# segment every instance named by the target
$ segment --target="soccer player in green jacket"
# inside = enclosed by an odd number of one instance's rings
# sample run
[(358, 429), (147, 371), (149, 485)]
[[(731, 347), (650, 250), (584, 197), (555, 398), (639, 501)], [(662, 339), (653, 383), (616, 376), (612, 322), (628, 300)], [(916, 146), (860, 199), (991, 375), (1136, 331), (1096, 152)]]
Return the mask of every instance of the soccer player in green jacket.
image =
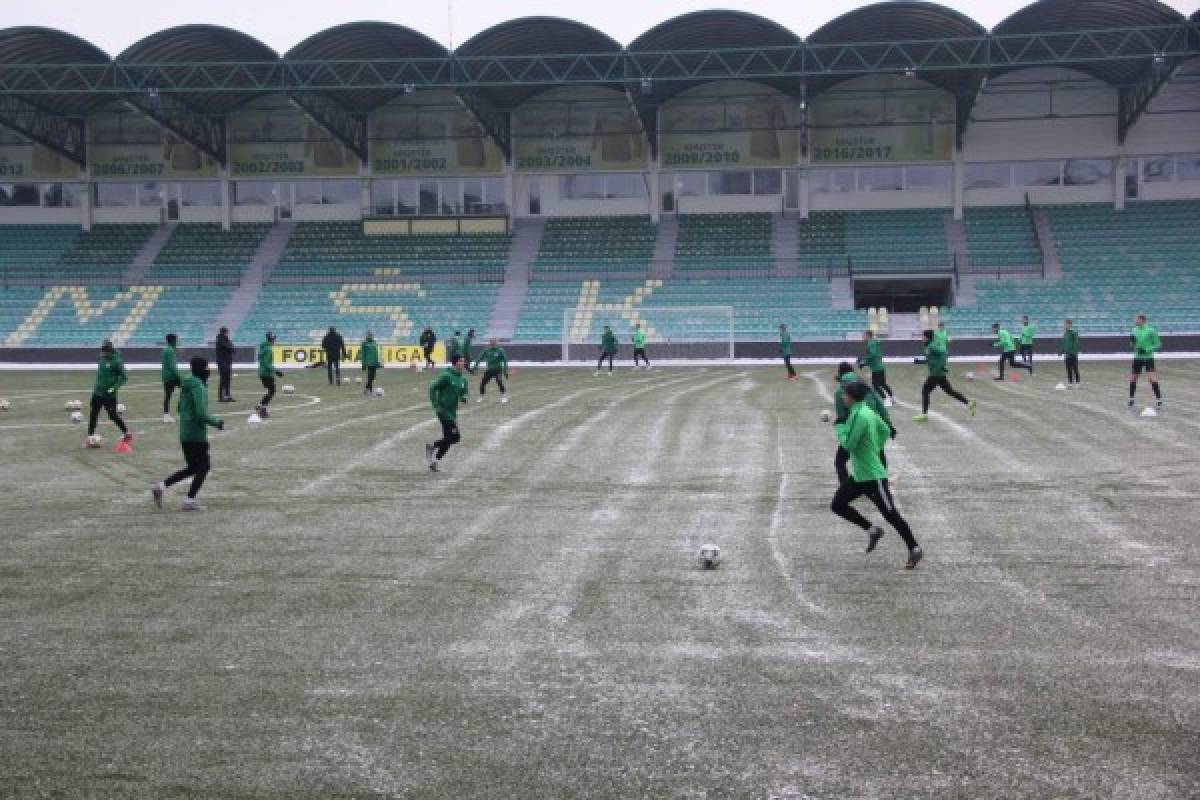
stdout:
[(925, 330), (924, 335), (926, 344), (923, 359), (916, 359), (917, 363), (926, 363), (928, 371), (928, 376), (922, 388), (922, 412), (912, 418), (917, 422), (927, 422), (931, 392), (936, 388), (941, 388), (945, 393), (967, 406), (969, 415), (975, 416), (977, 409), (976, 401), (970, 400), (953, 388), (948, 380), (948, 352), (937, 341), (933, 330)]
[(1072, 319), (1065, 319), (1064, 324), (1064, 332), (1060, 347), (1061, 353), (1064, 357), (1065, 366), (1067, 375), (1067, 389), (1077, 389), (1081, 383), (1078, 365), (1079, 349), (1079, 334), (1073, 327)]
[(468, 403), (468, 383), (464, 376), (465, 360), (462, 354), (458, 353), (454, 358), (450, 367), (444, 370), (431, 384), (429, 390), (430, 401), (442, 428), (442, 438), (435, 442), (425, 444), (426, 457), (430, 471), (438, 473), (440, 461), (451, 447), (462, 439), (457, 424), (457, 415), (458, 405)]
[(596, 375), (600, 374), (603, 363), (607, 359), (609, 367), (609, 375), (613, 375), (613, 360), (618, 350), (618, 344), (617, 339), (610, 326), (606, 325), (601, 338), (600, 355), (596, 368)]
[(127, 383), (128, 378), (121, 356), (115, 349), (111, 341), (105, 340), (102, 344), (91, 400), (87, 436), (82, 447), (92, 449), (100, 447), (92, 438), (95, 434), (100, 409), (104, 408), (110, 419), (121, 431), (126, 442), (132, 442), (133, 436), (117, 411), (117, 393), (120, 387)]
[(186, 466), (152, 487), (152, 497), (157, 507), (161, 509), (165, 489), (190, 477), (191, 484), (182, 505), (184, 511), (201, 511), (195, 500), (210, 470), (209, 446), (206, 428), (210, 426), (224, 430), (224, 422), (208, 413), (208, 407), (206, 383), (209, 376), (208, 361), (202, 357), (193, 357), (190, 362), (191, 375), (182, 379), (179, 404), (180, 439)]
[(1028, 315), (1022, 317), (1022, 322), (1019, 334), (1020, 353), (1022, 361), (1030, 366), (1031, 375), (1032, 373), (1033, 356), (1034, 346), (1034, 340), (1036, 333), (1036, 327), (1031, 324)]
[(992, 327), (993, 335), (997, 338), (991, 346), (1001, 348), (1001, 354), (999, 362), (999, 373), (995, 380), (1004, 380), (1006, 363), (1013, 368), (1027, 369), (1032, 377), (1033, 371), (1033, 364), (1017, 363), (1016, 358), (1016, 345), (1012, 336), (1006, 329), (1001, 328), (1000, 323), (994, 323)]
[[(834, 425), (845, 423), (849, 413), (849, 407), (845, 400), (845, 388), (851, 384), (859, 381), (853, 366), (846, 361), (838, 365), (837, 376), (838, 385), (834, 394)], [(897, 432), (885, 407), (878, 396), (874, 391), (869, 393), (864, 403), (888, 425), (891, 439), (896, 438)], [(846, 466), (849, 460), (849, 454), (844, 447), (839, 446), (835, 458), (835, 470), (841, 484), (849, 480), (849, 474)], [(880, 459), (884, 467), (887, 467), (886, 457), (881, 449)]]
[(481, 362), (486, 362), (487, 366), (481, 382), (477, 402), (482, 403), (489, 382), (495, 380), (499, 388), (502, 403), (508, 402), (504, 380), (508, 378), (508, 365), (506, 353), (498, 344), (497, 339), (491, 338), (488, 342), (488, 347), (481, 352), (474, 365), (476, 370)]
[(165, 338), (166, 344), (161, 354), (161, 378), (164, 390), (163, 407), (163, 423), (169, 423), (173, 421), (170, 415), (170, 403), (173, 392), (181, 385), (181, 377), (177, 364), (177, 336), (173, 333), (168, 333)]
[(650, 363), (646, 353), (646, 345), (647, 337), (640, 324), (636, 324), (631, 338), (633, 343), (635, 370), (639, 365), (639, 359), (645, 361), (646, 368), (650, 369)]
[(266, 391), (256, 409), (259, 416), (264, 419), (269, 416), (268, 406), (276, 392), (276, 386), (275, 379), (282, 377), (283, 373), (275, 368), (273, 347), (276, 340), (275, 333), (268, 331), (263, 342), (259, 344), (257, 351), (258, 373), (261, 382)]
[(891, 407), (894, 402), (894, 393), (887, 383), (885, 367), (879, 341), (872, 330), (866, 330), (863, 335), (866, 346), (866, 352), (858, 361), (859, 367), (865, 366), (869, 368), (871, 373), (871, 384), (874, 390), (883, 401), (884, 406)]
[(791, 363), (792, 345), (790, 334), (787, 328), (786, 324), (780, 324), (779, 329), (780, 338), (779, 351), (784, 361), (787, 372), (787, 380), (791, 381), (798, 380), (797, 375)]
[(849, 454), (853, 477), (839, 485), (831, 504), (831, 510), (840, 517), (859, 526), (868, 534), (866, 553), (872, 552), (885, 532), (880, 526), (872, 524), (850, 504), (860, 496), (867, 496), (902, 538), (909, 549), (905, 569), (914, 569), (923, 557), (923, 553), (908, 524), (896, 508), (888, 483), (888, 472), (880, 457), (892, 430), (879, 415), (870, 409), (864, 401), (871, 391), (864, 382), (851, 382), (844, 388), (849, 410), (845, 422), (835, 426), (840, 444)]
[(1148, 324), (1145, 314), (1139, 314), (1135, 319), (1135, 324), (1130, 337), (1131, 345), (1135, 351), (1130, 378), (1128, 407), (1133, 408), (1137, 384), (1143, 371), (1145, 371), (1156, 399), (1156, 408), (1162, 408), (1163, 400), (1155, 369), (1155, 355), (1162, 345), (1161, 340), (1156, 330)]
[(373, 394), (376, 372), (382, 365), (377, 342), (373, 339), (373, 333), (368, 330), (359, 348), (358, 359), (367, 374), (367, 378), (363, 393), (369, 396)]

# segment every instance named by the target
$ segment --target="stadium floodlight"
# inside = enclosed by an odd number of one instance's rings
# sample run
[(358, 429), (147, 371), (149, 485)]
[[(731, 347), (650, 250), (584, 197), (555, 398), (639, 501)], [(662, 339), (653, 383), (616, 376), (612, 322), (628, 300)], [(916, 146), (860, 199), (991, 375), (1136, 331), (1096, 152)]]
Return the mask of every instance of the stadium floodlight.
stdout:
[(913, 67), (907, 67), (904, 72), (905, 77), (912, 78), (916, 78), (916, 69)]

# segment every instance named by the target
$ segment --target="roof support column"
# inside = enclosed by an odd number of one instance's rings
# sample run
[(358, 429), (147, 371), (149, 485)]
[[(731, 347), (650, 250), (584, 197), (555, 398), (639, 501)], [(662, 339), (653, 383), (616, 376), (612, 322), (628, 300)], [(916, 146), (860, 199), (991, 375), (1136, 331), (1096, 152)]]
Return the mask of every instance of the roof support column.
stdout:
[(954, 150), (952, 167), (953, 219), (962, 221), (964, 214), (964, 160), (961, 148), (956, 144)]
[(222, 230), (229, 231), (232, 225), (234, 193), (228, 165), (220, 165), (219, 170), (219, 196), (220, 222)]
[(504, 183), (505, 201), (508, 211), (510, 219), (515, 221), (517, 215), (516, 204), (516, 197), (514, 171), (511, 159), (506, 158), (504, 165)]
[(361, 189), (360, 208), (362, 217), (367, 217), (373, 215), (372, 188), (372, 172), (370, 160), (359, 164), (359, 169)]
[(82, 190), (80, 198), (81, 227), (85, 232), (91, 231), (94, 223), (94, 206), (93, 199), (94, 185), (91, 179), (91, 170), (88, 168), (81, 172), (83, 182), (81, 186)]
[(651, 158), (648, 174), (649, 213), (652, 220), (656, 225), (659, 221), (661, 214), (661, 174), (660, 163), (656, 153)]
[(1126, 198), (1125, 195), (1125, 183), (1126, 173), (1128, 166), (1128, 159), (1124, 151), (1124, 147), (1121, 145), (1114, 163), (1113, 176), (1113, 191), (1114, 209), (1120, 211), (1124, 210)]

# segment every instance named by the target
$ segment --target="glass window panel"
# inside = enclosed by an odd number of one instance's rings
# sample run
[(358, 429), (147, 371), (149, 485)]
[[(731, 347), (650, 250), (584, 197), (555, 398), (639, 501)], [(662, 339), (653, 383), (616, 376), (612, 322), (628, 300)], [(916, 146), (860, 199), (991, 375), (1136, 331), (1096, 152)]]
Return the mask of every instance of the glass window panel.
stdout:
[(325, 204), (334, 204), (357, 205), (361, 202), (361, 182), (357, 180), (328, 180), (322, 182), (322, 199)]
[(755, 170), (753, 174), (754, 176), (754, 195), (780, 195), (782, 192), (782, 173), (778, 170)]
[(697, 196), (704, 196), (708, 194), (708, 173), (680, 173), (675, 176), (676, 195), (680, 197)]
[(130, 207), (136, 204), (136, 185), (129, 183), (102, 183), (96, 185), (96, 206), (101, 207)]
[(785, 187), (785, 206), (789, 209), (795, 209), (799, 208), (799, 187), (800, 181), (798, 172), (793, 171), (789, 171), (785, 173), (784, 189)]
[(41, 196), (41, 205), (44, 207), (50, 207), (55, 208), (64, 206), (63, 189), (63, 184), (44, 184), (40, 186)]
[(276, 190), (276, 184), (269, 182), (247, 181), (237, 181), (234, 186), (236, 205), (243, 205), (258, 206), (275, 204)]
[(952, 168), (947, 166), (922, 165), (905, 168), (905, 189), (911, 191), (948, 191), (952, 188), (953, 178)]
[(1200, 154), (1187, 155), (1189, 156), (1178, 157), (1175, 162), (1175, 168), (1177, 180), (1184, 181), (1193, 181), (1200, 180)]
[(856, 174), (854, 169), (818, 169), (810, 171), (810, 192), (815, 193), (837, 193), (854, 192), (856, 188)]
[(1008, 188), (1012, 182), (1011, 165), (1007, 163), (992, 163), (990, 164), (966, 164), (964, 172), (964, 189), (972, 189)]
[(441, 213), (445, 215), (461, 214), (461, 181), (457, 179), (440, 180), (441, 204)]
[(484, 200), (491, 209), (495, 211), (504, 211), (507, 207), (507, 202), (505, 186), (505, 180), (500, 178), (492, 178), (483, 180)]
[(463, 199), (463, 210), (466, 215), (483, 213), (485, 207), (483, 192), (483, 184), (481, 180), (473, 179), (464, 179), (462, 183)]
[(293, 184), (294, 200), (295, 204), (314, 205), (318, 205), (322, 203), (323, 195), (322, 181), (298, 181)]
[(437, 215), (439, 210), (438, 203), (438, 183), (435, 181), (424, 181), (419, 183), (419, 214), (432, 216)]
[(57, 184), (61, 188), (62, 196), (62, 203), (63, 207), (77, 207), (80, 205), (81, 189), (81, 184)]
[(41, 192), (38, 184), (16, 184), (12, 186), (11, 201), (11, 205), (16, 206), (21, 206), (38, 207), (41, 203)]
[(181, 200), (184, 206), (206, 206), (211, 207), (220, 205), (220, 185), (215, 182), (189, 182), (179, 184)]
[(1105, 159), (1072, 159), (1066, 161), (1064, 171), (1064, 185), (1093, 185), (1107, 183), (1112, 180), (1112, 161)]
[(1034, 187), (1039, 186), (1054, 186), (1061, 185), (1061, 161), (1043, 161), (1041, 162), (1020, 162), (1013, 164), (1014, 185)]
[(629, 198), (644, 198), (647, 194), (647, 187), (642, 175), (637, 173), (617, 173), (605, 176), (605, 196), (612, 199)]
[(419, 187), (420, 185), (418, 181), (398, 181), (396, 185), (397, 187), (397, 215), (416, 215), (418, 211), (419, 201)]
[(1151, 156), (1143, 159), (1143, 181), (1147, 183), (1171, 181), (1174, 174), (1174, 158), (1162, 156)]
[(568, 175), (560, 177), (560, 191), (562, 196), (567, 199), (601, 199), (604, 194), (603, 175), (581, 174), (579, 175)]
[(147, 207), (161, 207), (163, 200), (163, 191), (161, 186), (156, 183), (140, 184), (138, 195), (138, 201), (140, 206)]
[(751, 195), (753, 188), (753, 180), (751, 171), (712, 172), (712, 195)]
[(390, 216), (396, 214), (395, 203), (395, 185), (393, 181), (382, 181), (376, 180), (371, 183), (371, 206), (373, 215)]
[(883, 167), (879, 168), (863, 168), (859, 171), (860, 191), (892, 191), (901, 190), (903, 183), (903, 170), (898, 167)]

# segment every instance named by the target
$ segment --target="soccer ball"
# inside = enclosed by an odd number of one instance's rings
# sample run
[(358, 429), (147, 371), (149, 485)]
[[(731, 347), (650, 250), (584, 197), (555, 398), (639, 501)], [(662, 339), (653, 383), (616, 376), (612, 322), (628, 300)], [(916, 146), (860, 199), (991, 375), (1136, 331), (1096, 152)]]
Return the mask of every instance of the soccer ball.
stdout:
[(357, 377), (355, 378), (355, 382), (356, 384), (360, 384), (363, 382), (361, 377)]
[(827, 409), (820, 412), (820, 417), (821, 421), (827, 423), (831, 421), (833, 417), (832, 412)]
[(99, 434), (94, 434), (87, 437), (88, 444), (95, 446), (99, 446), (102, 442), (102, 438)]
[(716, 544), (705, 544), (700, 548), (699, 555), (701, 565), (705, 569), (715, 569), (719, 564), (721, 560), (721, 550)]
[(374, 389), (374, 395), (378, 397), (382, 397), (386, 394), (382, 387), (378, 387)]
[(78, 423), (82, 422), (83, 416), (81, 412), (77, 411), (73, 411), (70, 415), (70, 420), (74, 423)]
[(117, 403), (116, 409), (118, 413), (125, 413), (127, 409), (126, 408), (125, 404), (121, 403)]
[(0, 399), (0, 411), (8, 411), (11, 407), (11, 403), (6, 399)]
[(972, 370), (965, 373), (965, 380), (971, 381), (975, 379), (975, 374)]
[(251, 413), (247, 419), (247, 423), (252, 426), (262, 423), (262, 418), (256, 413)]
[(295, 393), (295, 389), (294, 385), (290, 384), (283, 384), (281, 391), (285, 394), (291, 394)]
[(68, 410), (80, 410), (82, 407), (82, 402), (79, 400), (70, 400), (66, 402), (65, 407)]

